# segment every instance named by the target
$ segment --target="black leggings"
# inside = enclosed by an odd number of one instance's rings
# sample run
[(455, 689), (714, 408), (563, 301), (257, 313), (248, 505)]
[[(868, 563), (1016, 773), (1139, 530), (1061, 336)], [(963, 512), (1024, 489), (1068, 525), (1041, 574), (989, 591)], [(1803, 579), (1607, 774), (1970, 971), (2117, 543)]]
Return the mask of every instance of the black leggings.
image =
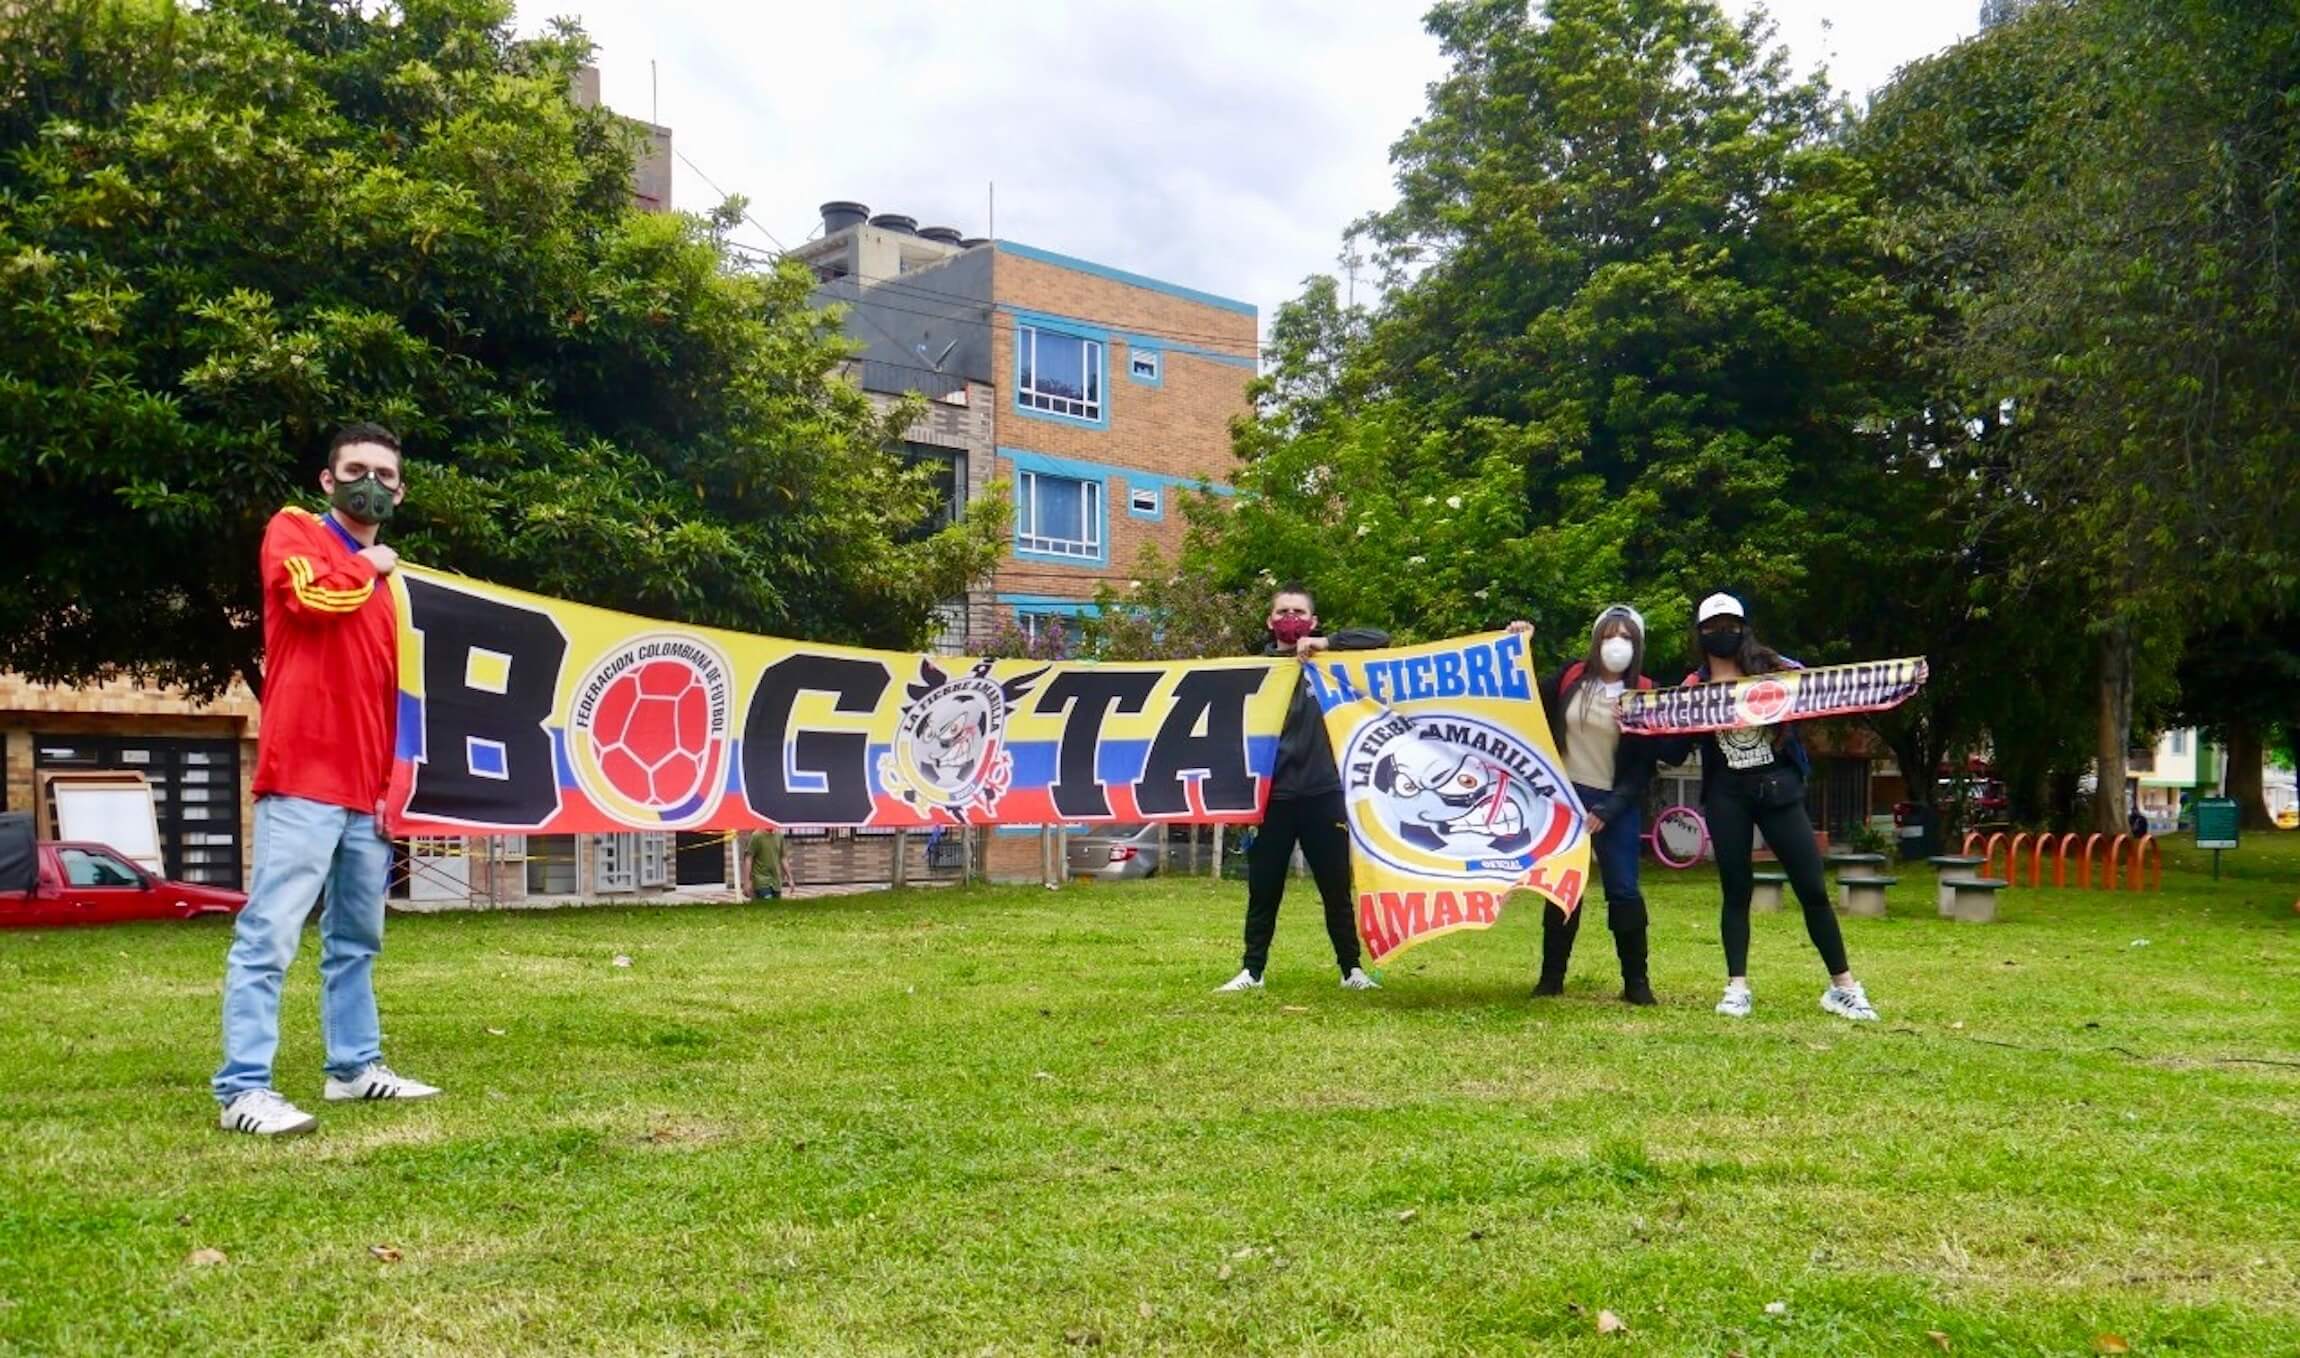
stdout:
[(1342, 791), (1299, 798), (1273, 797), (1247, 854), (1249, 897), (1245, 923), (1243, 967), (1259, 978), (1265, 970), (1293, 852), (1297, 844), (1321, 894), (1326, 926), (1337, 966), (1345, 976), (1360, 964), (1360, 947), (1352, 901), (1347, 806)]
[(1755, 780), (1727, 772), (1714, 775), (1704, 806), (1723, 891), (1721, 929), (1729, 977), (1746, 976), (1753, 888), (1752, 830), (1761, 830), (1799, 900), (1809, 936), (1832, 976), (1850, 970), (1844, 942), (1828, 893), (1814, 833), (1802, 799), (1784, 807), (1760, 808), (1755, 799)]

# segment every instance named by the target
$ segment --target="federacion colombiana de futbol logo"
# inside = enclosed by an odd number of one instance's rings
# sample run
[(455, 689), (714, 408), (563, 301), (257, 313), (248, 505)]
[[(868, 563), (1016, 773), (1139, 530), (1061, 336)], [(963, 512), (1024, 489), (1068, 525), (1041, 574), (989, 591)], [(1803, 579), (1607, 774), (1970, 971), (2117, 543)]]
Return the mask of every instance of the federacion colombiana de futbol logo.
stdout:
[(726, 779), (730, 699), (729, 664), (717, 650), (687, 634), (654, 634), (636, 638), (612, 650), (585, 674), (575, 690), (567, 737), (569, 761), (582, 788), (601, 809), (629, 823), (675, 827), (693, 825), (708, 816)]
[(1409, 716), (1389, 711), (1358, 726), (1342, 755), (1353, 805), (1362, 810), (1351, 818), (1352, 836), (1362, 850), (1400, 871), (1436, 877), (1485, 878), (1518, 872), (1573, 845), (1582, 833), (1582, 814), (1562, 774), (1538, 749), (1502, 728), (1478, 718), (1439, 713)]
[(879, 757), (878, 773), (881, 785), (913, 806), (939, 810), (963, 823), (974, 811), (989, 817), (1012, 785), (1013, 757), (1004, 745), (1007, 717), (1045, 672), (1044, 667), (1002, 682), (989, 677), (994, 661), (980, 660), (971, 673), (953, 676), (922, 656), (918, 680), (906, 686), (906, 702), (891, 751)]

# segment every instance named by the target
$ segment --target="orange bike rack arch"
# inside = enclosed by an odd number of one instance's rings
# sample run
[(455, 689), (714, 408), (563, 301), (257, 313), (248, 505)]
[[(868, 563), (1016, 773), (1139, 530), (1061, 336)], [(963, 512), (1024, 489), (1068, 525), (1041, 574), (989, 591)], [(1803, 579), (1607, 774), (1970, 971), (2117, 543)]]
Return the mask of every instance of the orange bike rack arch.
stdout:
[[(1988, 836), (1984, 850), (1983, 877), (1989, 876), (1997, 855), (1998, 849), (2006, 844), (2007, 836), (2001, 832), (1995, 832)], [(2004, 877), (2009, 887), (2012, 883), (2012, 854), (2008, 852), (2006, 858)]]
[(1960, 848), (1961, 856), (1972, 857), (1975, 846), (1982, 847), (1982, 876), (1992, 875), (2000, 848), (2004, 851), (2003, 878), (2009, 885), (2020, 885), (2025, 853), (2026, 886), (2042, 887), (2047, 853), (2053, 860), (2053, 886), (2069, 886), (2069, 863), (2075, 857), (2079, 889), (2094, 888), (2094, 862), (2098, 857), (2101, 889), (2138, 891), (2161, 888), (2164, 867), (2162, 850), (2153, 836), (2064, 833), (2056, 836), (2049, 832), (1985, 832), (1966, 831)]
[[(2130, 890), (2161, 889), (2163, 873), (2163, 855), (2153, 835), (2144, 836), (2134, 843), (2130, 882)], [(2153, 862), (2153, 875), (2144, 883), (2144, 877)]]

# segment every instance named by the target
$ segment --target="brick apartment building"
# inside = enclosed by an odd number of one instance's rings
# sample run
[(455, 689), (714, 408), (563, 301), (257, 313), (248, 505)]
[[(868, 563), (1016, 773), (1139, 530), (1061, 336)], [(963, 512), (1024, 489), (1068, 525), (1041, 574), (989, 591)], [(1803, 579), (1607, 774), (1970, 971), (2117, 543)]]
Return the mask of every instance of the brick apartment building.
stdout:
[(1093, 611), (1095, 590), (1107, 581), (1122, 589), (1145, 544), (1156, 543), (1171, 556), (1183, 533), (1175, 497), (1194, 488), (1226, 495), (1232, 464), (1230, 422), (1249, 411), (1247, 387), (1257, 371), (1258, 318), (1250, 304), (1018, 243), (972, 238), (895, 214), (870, 215), (861, 203), (826, 203), (821, 236), (793, 252), (824, 280), (819, 299), (847, 307), (846, 333), (865, 347), (855, 371), (863, 389), (886, 402), (914, 391), (932, 400), (931, 414), (909, 433), (909, 454), (946, 467), (953, 513), (1003, 479), (1016, 509), (1010, 550), (989, 582), (951, 605), (943, 645), (953, 651), (984, 640), (1010, 618), (1029, 628)]
[[(977, 238), (842, 200), (823, 205), (821, 235), (793, 252), (823, 280), (817, 300), (846, 307), (846, 334), (863, 347), (853, 375), (865, 392), (887, 405), (909, 392), (929, 398), (929, 411), (906, 435), (911, 458), (942, 468), (950, 516), (1004, 481), (1015, 511), (1009, 550), (988, 581), (949, 605), (936, 649), (959, 653), (986, 641), (1011, 620), (1029, 631), (1094, 612), (1096, 591), (1107, 582), (1122, 590), (1145, 546), (1155, 543), (1171, 558), (1184, 533), (1176, 497), (1196, 489), (1226, 496), (1233, 462), (1230, 425), (1251, 408), (1246, 390), (1258, 368), (1258, 316), (1251, 304), (1015, 242)], [(1034, 878), (1042, 869), (1037, 831), (1011, 826), (981, 842), (982, 869), (995, 878)], [(857, 876), (890, 870), (891, 843), (842, 834), (793, 844), (802, 877), (823, 854), (840, 849)]]

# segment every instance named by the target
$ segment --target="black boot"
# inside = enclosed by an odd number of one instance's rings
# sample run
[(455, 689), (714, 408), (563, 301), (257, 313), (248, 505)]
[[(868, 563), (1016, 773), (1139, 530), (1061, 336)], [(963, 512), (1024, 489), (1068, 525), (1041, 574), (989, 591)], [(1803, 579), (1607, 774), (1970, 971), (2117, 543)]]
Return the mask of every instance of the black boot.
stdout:
[(1537, 997), (1561, 997), (1579, 920), (1577, 914), (1567, 917), (1553, 904), (1544, 910), (1541, 970), (1533, 994)]
[(1618, 930), (1613, 934), (1623, 979), (1622, 1001), (1634, 1005), (1655, 1005), (1657, 1001), (1649, 982), (1647, 971), (1647, 931), (1642, 928), (1631, 930)]

